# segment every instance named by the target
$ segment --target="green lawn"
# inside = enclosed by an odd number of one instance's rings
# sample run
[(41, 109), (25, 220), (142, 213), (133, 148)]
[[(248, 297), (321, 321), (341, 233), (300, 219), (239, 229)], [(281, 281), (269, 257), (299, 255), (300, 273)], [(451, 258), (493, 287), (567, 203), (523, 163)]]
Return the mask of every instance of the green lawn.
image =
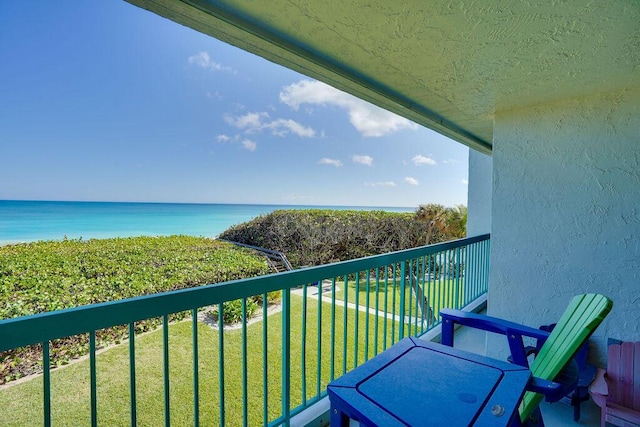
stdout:
[[(371, 280), (368, 287), (366, 278), (360, 280), (356, 288), (356, 281), (349, 281), (347, 287), (347, 302), (355, 304), (357, 293), (359, 305), (365, 307), (368, 300), (369, 308), (376, 309), (376, 301), (378, 310), (400, 315), (400, 296), (402, 292), (400, 278), (394, 284), (391, 278), (385, 286), (385, 282), (381, 279), (378, 287), (374, 278)], [(423, 284), (429, 304), (436, 317), (442, 308), (451, 307), (464, 295), (464, 279), (443, 279), (429, 281)], [(416, 296), (411, 292), (411, 288), (407, 282), (404, 291), (405, 303), (404, 316), (421, 317), (422, 313), (417, 307)], [(340, 290), (336, 292), (336, 299), (344, 300), (344, 281), (335, 283)]]
[[(318, 389), (324, 390), (330, 380), (331, 364), (331, 305), (324, 303), (320, 312), (317, 301), (307, 300), (307, 317), (302, 316), (302, 298), (292, 295), (291, 342), (291, 399), (293, 408), (302, 402), (302, 360), (306, 365), (306, 397), (313, 397)], [(338, 306), (335, 311), (335, 353), (334, 368), (336, 377), (353, 368), (356, 356), (360, 365), (365, 359), (365, 341), (370, 341), (367, 358), (381, 351), (384, 333), (388, 347), (393, 343), (392, 330), (398, 335), (397, 326), (388, 321), (385, 329), (383, 320), (376, 321), (373, 317), (347, 309), (347, 334), (346, 347), (343, 343), (343, 322), (346, 310)], [(129, 425), (129, 364), (128, 345), (124, 344), (100, 353), (97, 357), (98, 395), (98, 424), (112, 426)], [(137, 401), (138, 425), (145, 426), (163, 425), (162, 330), (136, 337)], [(175, 426), (193, 425), (193, 394), (192, 323), (188, 321), (172, 324), (169, 329), (170, 354), (171, 422)], [(65, 426), (89, 425), (90, 421), (89, 361), (85, 360), (52, 372), (52, 425)], [(198, 322), (200, 395), (200, 422), (205, 426), (219, 423), (219, 376), (218, 331)], [(41, 425), (42, 421), (42, 378), (38, 378), (0, 390), (0, 412), (3, 426)], [(225, 350), (225, 417), (227, 425), (243, 425), (241, 365), (242, 330), (233, 330), (224, 333)], [(263, 392), (262, 380), (263, 374), (263, 322), (257, 322), (247, 327), (248, 369), (248, 424), (254, 425), (262, 424)], [(268, 317), (267, 397), (270, 420), (280, 415), (281, 401), (281, 338), (282, 330), (280, 313)], [(306, 353), (303, 357), (303, 324), (306, 320)], [(320, 361), (318, 361), (318, 333), (321, 337)], [(373, 344), (373, 336), (379, 336), (379, 346)], [(368, 318), (369, 339), (365, 338)], [(318, 363), (320, 367), (320, 380), (318, 384)], [(356, 318), (358, 339), (356, 345)], [(342, 356), (346, 348), (346, 359)]]

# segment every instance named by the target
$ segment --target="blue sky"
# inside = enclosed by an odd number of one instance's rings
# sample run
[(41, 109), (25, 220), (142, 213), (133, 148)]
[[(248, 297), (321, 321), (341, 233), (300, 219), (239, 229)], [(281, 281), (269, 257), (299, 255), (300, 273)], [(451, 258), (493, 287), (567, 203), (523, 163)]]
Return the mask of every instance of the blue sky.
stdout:
[(121, 1), (112, 0), (72, 1), (38, 1), (3, 0), (0, 5), (0, 199), (292, 204), (414, 207), (424, 203), (467, 204), (468, 149), (460, 144), (314, 80)]

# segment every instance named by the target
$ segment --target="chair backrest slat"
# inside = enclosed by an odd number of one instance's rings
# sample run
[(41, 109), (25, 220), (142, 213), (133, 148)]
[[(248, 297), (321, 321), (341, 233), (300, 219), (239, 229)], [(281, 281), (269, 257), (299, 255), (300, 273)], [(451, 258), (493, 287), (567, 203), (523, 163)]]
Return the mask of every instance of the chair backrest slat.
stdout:
[[(581, 346), (589, 337), (610, 311), (612, 307), (612, 301), (605, 296), (597, 294), (586, 294), (574, 297), (560, 319), (536, 357), (531, 367), (532, 376), (548, 380), (553, 380), (574, 356)], [(544, 397), (540, 393), (526, 392), (520, 407), (520, 417), (523, 422), (530, 416)]]
[(609, 392), (607, 401), (628, 408), (640, 411), (640, 342), (625, 342), (609, 346), (607, 366), (607, 381)]
[(625, 407), (629, 408), (633, 408), (633, 396), (634, 392), (633, 387), (633, 380), (634, 360), (633, 356), (634, 350), (633, 342), (626, 342), (621, 345), (621, 364), (620, 375), (622, 379), (622, 395), (620, 404)]
[(609, 390), (607, 400), (614, 403), (621, 402), (622, 398), (622, 387), (620, 374), (621, 366), (621, 346), (617, 344), (608, 346), (607, 363), (607, 386)]

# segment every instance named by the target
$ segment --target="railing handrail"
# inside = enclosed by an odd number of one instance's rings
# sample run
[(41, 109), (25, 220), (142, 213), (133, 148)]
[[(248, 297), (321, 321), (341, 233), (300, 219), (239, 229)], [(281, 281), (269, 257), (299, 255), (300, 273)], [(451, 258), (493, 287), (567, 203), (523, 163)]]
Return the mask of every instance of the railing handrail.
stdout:
[(334, 277), (375, 268), (381, 264), (390, 264), (421, 256), (430, 255), (442, 251), (487, 240), (491, 237), (488, 234), (362, 258), (267, 275), (137, 297), (8, 319), (0, 321), (0, 351), (36, 344), (51, 340), (70, 336), (165, 315), (251, 296), (279, 290), (288, 290), (302, 284), (315, 282), (320, 277)]
[(220, 241), (232, 244), (238, 246), (249, 248), (267, 254), (267, 256), (272, 255), (281, 260), (287, 269), (288, 270), (293, 270), (293, 268), (288, 260), (286, 256), (283, 252), (278, 251), (256, 246), (234, 241), (223, 239), (217, 239)]

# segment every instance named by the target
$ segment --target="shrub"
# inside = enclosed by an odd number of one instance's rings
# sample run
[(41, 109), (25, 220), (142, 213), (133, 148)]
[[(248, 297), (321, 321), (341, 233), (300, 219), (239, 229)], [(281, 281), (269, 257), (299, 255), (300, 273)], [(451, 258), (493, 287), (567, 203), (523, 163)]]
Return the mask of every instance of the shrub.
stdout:
[[(211, 239), (187, 236), (104, 239), (49, 241), (3, 246), (0, 250), (0, 320), (60, 309), (233, 280), (270, 273), (264, 258), (251, 251)], [(39, 345), (0, 352), (0, 384), (41, 370)], [(65, 364), (88, 351), (88, 334), (51, 341), (51, 365)], [(95, 331), (99, 348), (119, 342), (128, 336), (127, 325)], [(162, 319), (148, 319), (134, 324), (137, 333), (158, 327)], [(188, 311), (170, 315), (171, 322), (189, 316)], [(247, 308), (248, 313), (255, 313), (256, 301), (252, 299)], [(229, 313), (238, 311), (232, 303)]]
[[(278, 210), (230, 228), (219, 236), (224, 239), (284, 252), (294, 267), (317, 265), (406, 249), (461, 237), (459, 228), (442, 227), (439, 222), (429, 221), (429, 215), (410, 213), (398, 213), (382, 211), (320, 210)], [(452, 210), (440, 206), (441, 210), (436, 212), (448, 212)]]

